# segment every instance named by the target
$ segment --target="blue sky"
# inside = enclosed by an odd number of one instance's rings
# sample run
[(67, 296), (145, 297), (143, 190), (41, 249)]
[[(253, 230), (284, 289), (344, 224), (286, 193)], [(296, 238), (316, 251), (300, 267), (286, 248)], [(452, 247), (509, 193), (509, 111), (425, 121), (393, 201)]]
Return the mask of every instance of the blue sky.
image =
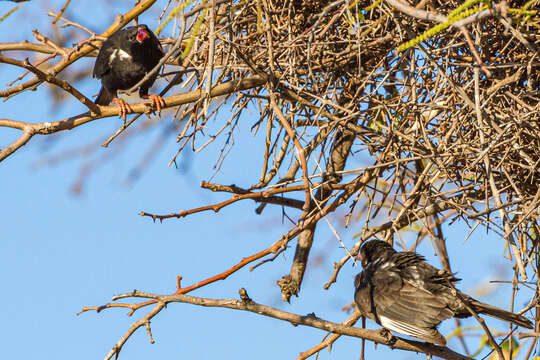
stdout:
[[(175, 289), (175, 277), (180, 274), (187, 285), (224, 271), (244, 257), (265, 249), (290, 228), (277, 206), (267, 206), (263, 216), (255, 215), (255, 202), (239, 202), (217, 213), (207, 212), (159, 223), (139, 216), (138, 211), (167, 213), (223, 201), (230, 196), (200, 189), (199, 182), (210, 179), (222, 139), (196, 155), (188, 151), (181, 156), (179, 169), (166, 166), (177, 148), (174, 134), (166, 138), (161, 149), (137, 181), (127, 184), (126, 179), (171, 119), (165, 115), (159, 124), (142, 136), (135, 136), (120, 152), (121, 142), (113, 142), (107, 149), (96, 145), (89, 156), (77, 157), (47, 166), (38, 166), (43, 160), (111, 135), (122, 124), (119, 118), (102, 119), (72, 130), (47, 137), (35, 137), (22, 149), (0, 164), (1, 220), (3, 230), (0, 243), (0, 279), (3, 289), (0, 306), (4, 311), (0, 335), (3, 345), (0, 352), (5, 358), (39, 359), (98, 359), (103, 357), (134, 321), (146, 312), (142, 308), (130, 319), (124, 310), (107, 310), (99, 314), (91, 312), (76, 316), (81, 307), (105, 304), (113, 295), (135, 289), (156, 293), (172, 293)], [(290, 324), (248, 313), (224, 309), (202, 308), (186, 304), (172, 304), (151, 322), (155, 344), (150, 344), (143, 328), (128, 341), (120, 355), (120, 359), (169, 358), (173, 359), (256, 358), (261, 359), (292, 358), (317, 344), (326, 333), (316, 329), (295, 327)], [(345, 254), (322, 221), (318, 227), (312, 259), (323, 259), (311, 263), (299, 298), (292, 298), (292, 304), (283, 303), (276, 281), (288, 272), (295, 248), (251, 273), (245, 268), (228, 279), (191, 293), (194, 297), (237, 298), (237, 289), (244, 287), (255, 301), (300, 314), (315, 312), (317, 316), (340, 323), (348, 316), (339, 309), (353, 300), (353, 276), (360, 270), (347, 263), (331, 290), (322, 290), (334, 263)], [(511, 263), (502, 259), (503, 244), (497, 237), (478, 230), (463, 244), (468, 229), (461, 223), (446, 229), (453, 268), (463, 280), (460, 289), (469, 290), (493, 277), (512, 279)], [(247, 187), (259, 179), (263, 147), (262, 137), (250, 135), (251, 118), (242, 123), (236, 135), (236, 144), (221, 171), (212, 181)], [(32, 122), (53, 121), (85, 111), (79, 104), (71, 100), (53, 107), (49, 93), (42, 85), (37, 92), (26, 92), (0, 104), (0, 117)], [(64, 2), (56, 0), (51, 2), (33, 1), (24, 5), (16, 14), (1, 23), (0, 42), (32, 40), (31, 28), (36, 27), (45, 34), (50, 28), (37, 20), (44, 11), (58, 10)], [(67, 15), (97, 31), (103, 30), (116, 14), (99, 5), (74, 2)], [(331, 353), (322, 350), (320, 359), (359, 359), (360, 340), (345, 337), (336, 343)], [(89, 175), (79, 196), (70, 191), (86, 161), (110, 156), (115, 156)], [(425, 358), (421, 355), (388, 350), (385, 346), (366, 346), (370, 359), (387, 358), (388, 354), (407, 359)], [(480, 299), (506, 307), (510, 294), (510, 286), (500, 286), (489, 297)], [(76, 86), (88, 96), (98, 93), (99, 81), (90, 78)], [(0, 83), (4, 86), (21, 72), (3, 64), (0, 68)], [(0, 127), (0, 148), (13, 141), (18, 132)], [(363, 224), (354, 224), (350, 230), (340, 229), (340, 235), (349, 247), (353, 244), (352, 236)], [(166, 2), (162, 1), (142, 21), (156, 28), (155, 16)], [(419, 250), (437, 267), (438, 263), (427, 241)], [(129, 8), (131, 2), (117, 2), (117, 11)], [(442, 333), (449, 334), (452, 321), (447, 321), (441, 328)], [(0, 13), (6, 13), (13, 5), (2, 1)], [(463, 350), (455, 340), (448, 345), (457, 352)], [(19, 53), (5, 53), (20, 59), (25, 58)], [(288, 210), (288, 214), (296, 218), (298, 211)], [(17, 27), (17, 34), (4, 30)], [(492, 321), (501, 331), (505, 328)]]

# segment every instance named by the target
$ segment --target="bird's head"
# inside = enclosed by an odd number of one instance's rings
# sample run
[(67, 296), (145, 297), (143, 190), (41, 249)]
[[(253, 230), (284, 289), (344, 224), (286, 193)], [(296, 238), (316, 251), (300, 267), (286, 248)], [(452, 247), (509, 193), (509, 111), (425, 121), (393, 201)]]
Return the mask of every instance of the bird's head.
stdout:
[(129, 44), (138, 46), (144, 42), (151, 37), (151, 32), (146, 25), (140, 24), (142, 25), (128, 27), (122, 32), (123, 34), (124, 41)]
[(139, 43), (143, 43), (144, 41), (150, 37), (150, 35), (148, 27), (145, 25), (139, 25), (137, 28), (137, 32), (135, 38)]
[(362, 266), (365, 268), (371, 263), (381, 258), (385, 259), (392, 255), (392, 254), (396, 252), (391, 245), (386, 242), (379, 240), (372, 240), (363, 244), (358, 256), (361, 260)]

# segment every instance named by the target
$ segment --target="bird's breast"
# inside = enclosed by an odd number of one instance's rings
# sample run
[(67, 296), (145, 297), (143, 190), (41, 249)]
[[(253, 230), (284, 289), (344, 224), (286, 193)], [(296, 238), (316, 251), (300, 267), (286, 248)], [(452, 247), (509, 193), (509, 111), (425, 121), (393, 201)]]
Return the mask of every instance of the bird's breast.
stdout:
[(110, 90), (125, 90), (130, 88), (133, 86), (143, 78), (147, 72), (144, 65), (134, 60), (132, 56), (126, 51), (119, 49), (115, 49), (109, 59), (111, 71), (108, 72), (102, 79), (103, 84)]
[(373, 312), (374, 308), (373, 299), (372, 288), (367, 284), (363, 284), (356, 289), (355, 298), (355, 302), (358, 308), (362, 315), (367, 317), (372, 320), (378, 322), (377, 318)]

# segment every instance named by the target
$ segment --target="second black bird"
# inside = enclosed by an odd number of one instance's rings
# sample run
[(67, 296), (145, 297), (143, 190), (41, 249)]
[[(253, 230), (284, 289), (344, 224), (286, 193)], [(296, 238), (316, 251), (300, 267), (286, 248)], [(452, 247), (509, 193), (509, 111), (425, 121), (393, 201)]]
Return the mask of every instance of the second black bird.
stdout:
[[(102, 86), (95, 103), (99, 105), (108, 105), (111, 101), (117, 103), (121, 110), (120, 115), (125, 119), (126, 113), (132, 112), (129, 105), (117, 97), (117, 91), (129, 89), (138, 83), (150, 71), (157, 65), (164, 54), (158, 39), (146, 25), (128, 27), (115, 33), (106, 40), (100, 50), (96, 60), (93, 72), (94, 77), (101, 79)], [(156, 74), (143, 83), (139, 88), (139, 95), (143, 98), (150, 99), (159, 112), (165, 104), (161, 96), (148, 94), (149, 89), (157, 78)]]
[(533, 328), (533, 324), (524, 317), (480, 302), (454, 289), (453, 284), (460, 280), (447, 271), (437, 269), (424, 261), (424, 257), (414, 252), (397, 252), (388, 243), (373, 239), (362, 246), (360, 256), (364, 270), (355, 277), (355, 301), (362, 315), (375, 321), (387, 329), (440, 345), (446, 345), (446, 339), (438, 332), (437, 327), (440, 322), (451, 317), (462, 318), (473, 316), (464, 304), (464, 302), (478, 314), (484, 314), (528, 328)]

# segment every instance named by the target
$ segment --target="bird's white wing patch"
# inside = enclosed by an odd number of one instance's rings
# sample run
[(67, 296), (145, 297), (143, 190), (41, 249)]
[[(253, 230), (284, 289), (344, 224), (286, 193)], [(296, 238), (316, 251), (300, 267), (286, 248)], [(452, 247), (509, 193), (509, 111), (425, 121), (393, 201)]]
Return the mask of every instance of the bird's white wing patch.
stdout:
[(129, 54), (125, 51), (121, 49), (115, 49), (112, 53), (109, 59), (109, 65), (117, 59), (121, 61), (130, 59), (132, 58), (130, 54)]
[(393, 320), (383, 316), (379, 316), (380, 321), (382, 326), (390, 330), (398, 332), (402, 334), (411, 336), (419, 338), (426, 337), (430, 337), (433, 335), (431, 331), (412, 326), (413, 325), (402, 322), (401, 321)]

